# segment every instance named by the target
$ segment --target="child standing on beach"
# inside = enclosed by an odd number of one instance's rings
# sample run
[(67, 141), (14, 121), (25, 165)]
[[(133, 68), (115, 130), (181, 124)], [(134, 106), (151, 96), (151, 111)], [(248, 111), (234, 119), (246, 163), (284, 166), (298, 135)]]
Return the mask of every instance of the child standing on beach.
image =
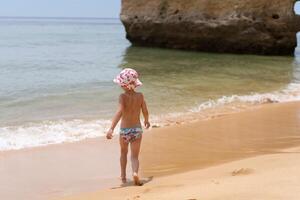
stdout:
[(131, 157), (132, 169), (134, 184), (139, 186), (143, 184), (140, 181), (138, 176), (139, 164), (139, 155), (142, 137), (142, 132), (143, 132), (140, 120), (140, 112), (141, 110), (144, 117), (144, 125), (147, 130), (150, 127), (148, 110), (146, 104), (143, 94), (135, 91), (135, 88), (142, 84), (138, 78), (138, 73), (134, 70), (129, 68), (125, 68), (113, 81), (118, 84), (124, 91), (119, 97), (119, 104), (117, 112), (113, 118), (111, 126), (106, 135), (107, 139), (111, 139), (113, 135), (114, 129), (121, 118), (121, 124), (119, 141), (121, 150), (120, 162), (121, 168), (121, 179), (124, 184), (126, 181), (126, 173), (127, 157), (128, 147), (130, 143)]

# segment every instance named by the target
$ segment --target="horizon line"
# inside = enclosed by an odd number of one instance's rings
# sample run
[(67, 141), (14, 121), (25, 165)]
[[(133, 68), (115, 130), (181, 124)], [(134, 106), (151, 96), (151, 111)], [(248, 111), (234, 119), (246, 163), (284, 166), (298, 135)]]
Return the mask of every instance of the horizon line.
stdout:
[(78, 17), (64, 16), (65, 17), (59, 16), (0, 16), (0, 18), (29, 18), (27, 19), (32, 18), (30, 19), (34, 18), (38, 18), (43, 19), (41, 18), (48, 19), (52, 19), (50, 18), (55, 19), (121, 19), (118, 17), (80, 17), (76, 16)]

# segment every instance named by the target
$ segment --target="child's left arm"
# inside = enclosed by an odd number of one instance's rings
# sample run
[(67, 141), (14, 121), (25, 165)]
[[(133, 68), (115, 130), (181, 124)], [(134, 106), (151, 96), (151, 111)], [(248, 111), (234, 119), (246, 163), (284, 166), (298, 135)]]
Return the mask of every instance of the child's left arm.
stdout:
[(108, 139), (112, 139), (113, 134), (114, 130), (114, 129), (118, 123), (122, 116), (123, 106), (123, 100), (122, 95), (120, 95), (119, 100), (119, 104), (118, 109), (114, 117), (113, 118), (111, 126), (106, 135), (107, 140)]
[(144, 124), (146, 129), (148, 129), (150, 127), (149, 118), (149, 114), (145, 99), (144, 98), (143, 94), (142, 96), (143, 100), (142, 101), (142, 105), (141, 107), (144, 118)]

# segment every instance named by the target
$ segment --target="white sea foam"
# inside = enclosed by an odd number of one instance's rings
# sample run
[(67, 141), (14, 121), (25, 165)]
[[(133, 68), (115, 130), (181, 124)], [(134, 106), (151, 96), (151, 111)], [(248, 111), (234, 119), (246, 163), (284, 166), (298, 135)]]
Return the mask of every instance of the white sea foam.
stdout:
[[(69, 121), (48, 121), (41, 123), (32, 123), (20, 126), (21, 125), (16, 126), (0, 127), (0, 151), (13, 150), (32, 147), (42, 146), (67, 142), (74, 142), (89, 138), (92, 138), (104, 136), (105, 131), (110, 125), (110, 120), (71, 120)], [(198, 113), (211, 108), (216, 108), (228, 105), (236, 106), (242, 103), (253, 105), (272, 102), (287, 102), (300, 100), (300, 84), (296, 83), (291, 83), (286, 88), (281, 91), (277, 91), (270, 93), (242, 95), (225, 96), (216, 100), (207, 101), (189, 110), (189, 113)], [(164, 125), (163, 121), (169, 118), (175, 118), (188, 113), (170, 113), (163, 116), (151, 116), (155, 124)]]
[(218, 107), (231, 104), (236, 105), (237, 103), (258, 104), (266, 103), (279, 102), (277, 103), (282, 102), (299, 101), (300, 99), (300, 84), (298, 83), (291, 83), (284, 89), (280, 91), (277, 91), (269, 93), (255, 93), (248, 95), (240, 95), (224, 96), (216, 100), (210, 100), (203, 103), (195, 107), (190, 110), (192, 112), (198, 112), (202, 111), (206, 109)]
[(14, 150), (31, 147), (43, 146), (52, 144), (56, 144), (66, 142), (73, 142), (89, 138), (99, 137), (104, 135), (105, 129), (107, 129), (111, 121), (105, 120), (84, 121), (82, 120), (73, 120), (69, 121), (52, 121), (44, 122), (40, 124), (35, 124), (33, 123), (22, 126), (0, 127), (0, 150)]

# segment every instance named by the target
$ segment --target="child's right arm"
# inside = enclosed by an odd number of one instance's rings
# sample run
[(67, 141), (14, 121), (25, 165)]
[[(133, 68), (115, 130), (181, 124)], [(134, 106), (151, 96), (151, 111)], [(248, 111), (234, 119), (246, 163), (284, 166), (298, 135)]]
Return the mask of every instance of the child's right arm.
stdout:
[(145, 99), (144, 100), (144, 96), (142, 96), (143, 100), (142, 102), (142, 106), (141, 107), (144, 118), (144, 124), (147, 130), (150, 126), (149, 119), (149, 114)]
[(123, 107), (123, 100), (122, 95), (120, 95), (119, 100), (119, 104), (118, 109), (114, 117), (113, 117), (111, 126), (106, 135), (107, 140), (108, 139), (111, 139), (113, 134), (114, 129), (121, 118), (122, 117)]

